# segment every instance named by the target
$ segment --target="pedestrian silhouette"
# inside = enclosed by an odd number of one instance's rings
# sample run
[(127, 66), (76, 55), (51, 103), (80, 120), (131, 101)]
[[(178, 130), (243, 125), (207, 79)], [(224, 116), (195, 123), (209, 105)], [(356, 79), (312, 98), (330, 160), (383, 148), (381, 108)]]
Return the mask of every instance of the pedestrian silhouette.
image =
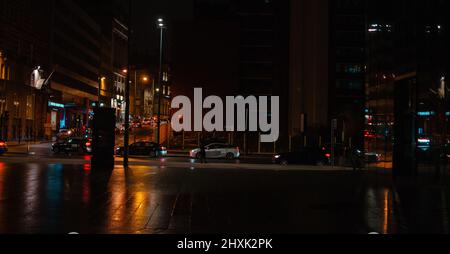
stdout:
[(202, 139), (200, 147), (200, 162), (203, 164), (207, 163), (206, 158), (206, 149), (204, 140)]
[(360, 150), (358, 149), (354, 149), (352, 152), (351, 159), (353, 170), (354, 171), (360, 170), (360, 172), (363, 168), (364, 153)]

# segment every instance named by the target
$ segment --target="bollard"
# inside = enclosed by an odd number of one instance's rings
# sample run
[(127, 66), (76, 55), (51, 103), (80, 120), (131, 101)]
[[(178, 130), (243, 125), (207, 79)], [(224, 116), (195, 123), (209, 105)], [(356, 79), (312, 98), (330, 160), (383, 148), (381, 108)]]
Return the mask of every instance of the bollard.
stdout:
[(293, 136), (289, 135), (289, 152), (292, 152), (292, 137)]

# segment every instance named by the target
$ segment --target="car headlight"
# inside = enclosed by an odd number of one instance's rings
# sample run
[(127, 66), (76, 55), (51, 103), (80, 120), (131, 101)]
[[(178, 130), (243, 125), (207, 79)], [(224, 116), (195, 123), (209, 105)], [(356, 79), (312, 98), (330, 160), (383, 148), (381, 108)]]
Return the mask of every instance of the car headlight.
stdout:
[(274, 158), (276, 159), (278, 159), (282, 156), (280, 155), (275, 155)]

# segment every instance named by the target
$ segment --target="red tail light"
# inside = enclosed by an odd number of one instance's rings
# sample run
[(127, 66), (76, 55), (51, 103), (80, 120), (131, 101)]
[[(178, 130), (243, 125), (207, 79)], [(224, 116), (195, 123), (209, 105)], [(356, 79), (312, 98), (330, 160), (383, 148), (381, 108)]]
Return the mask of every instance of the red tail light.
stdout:
[(0, 142), (0, 146), (6, 146), (6, 143), (4, 142)]
[(331, 157), (331, 154), (325, 154), (326, 157), (329, 158)]
[(91, 145), (91, 142), (87, 142), (86, 145), (88, 147), (92, 146)]

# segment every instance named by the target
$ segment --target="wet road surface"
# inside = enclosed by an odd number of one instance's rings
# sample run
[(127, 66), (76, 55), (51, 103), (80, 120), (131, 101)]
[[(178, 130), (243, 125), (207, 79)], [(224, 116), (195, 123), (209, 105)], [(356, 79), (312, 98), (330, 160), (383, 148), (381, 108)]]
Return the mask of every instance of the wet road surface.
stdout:
[(449, 189), (441, 187), (406, 188), (400, 192), (393, 189), (389, 174), (358, 173), (336, 170), (314, 170), (306, 168), (301, 170), (282, 169), (274, 166), (258, 169), (258, 164), (251, 167), (233, 167), (225, 168), (220, 164), (199, 165), (195, 164), (173, 166), (163, 163), (147, 166), (133, 166), (128, 170), (118, 167), (109, 172), (92, 169), (89, 163), (68, 165), (56, 163), (35, 162), (31, 163), (6, 163), (0, 160), (0, 233), (66, 233), (70, 232), (89, 233), (163, 234), (172, 233), (351, 233), (366, 234), (370, 232), (389, 233), (447, 233), (449, 228), (448, 219)]

